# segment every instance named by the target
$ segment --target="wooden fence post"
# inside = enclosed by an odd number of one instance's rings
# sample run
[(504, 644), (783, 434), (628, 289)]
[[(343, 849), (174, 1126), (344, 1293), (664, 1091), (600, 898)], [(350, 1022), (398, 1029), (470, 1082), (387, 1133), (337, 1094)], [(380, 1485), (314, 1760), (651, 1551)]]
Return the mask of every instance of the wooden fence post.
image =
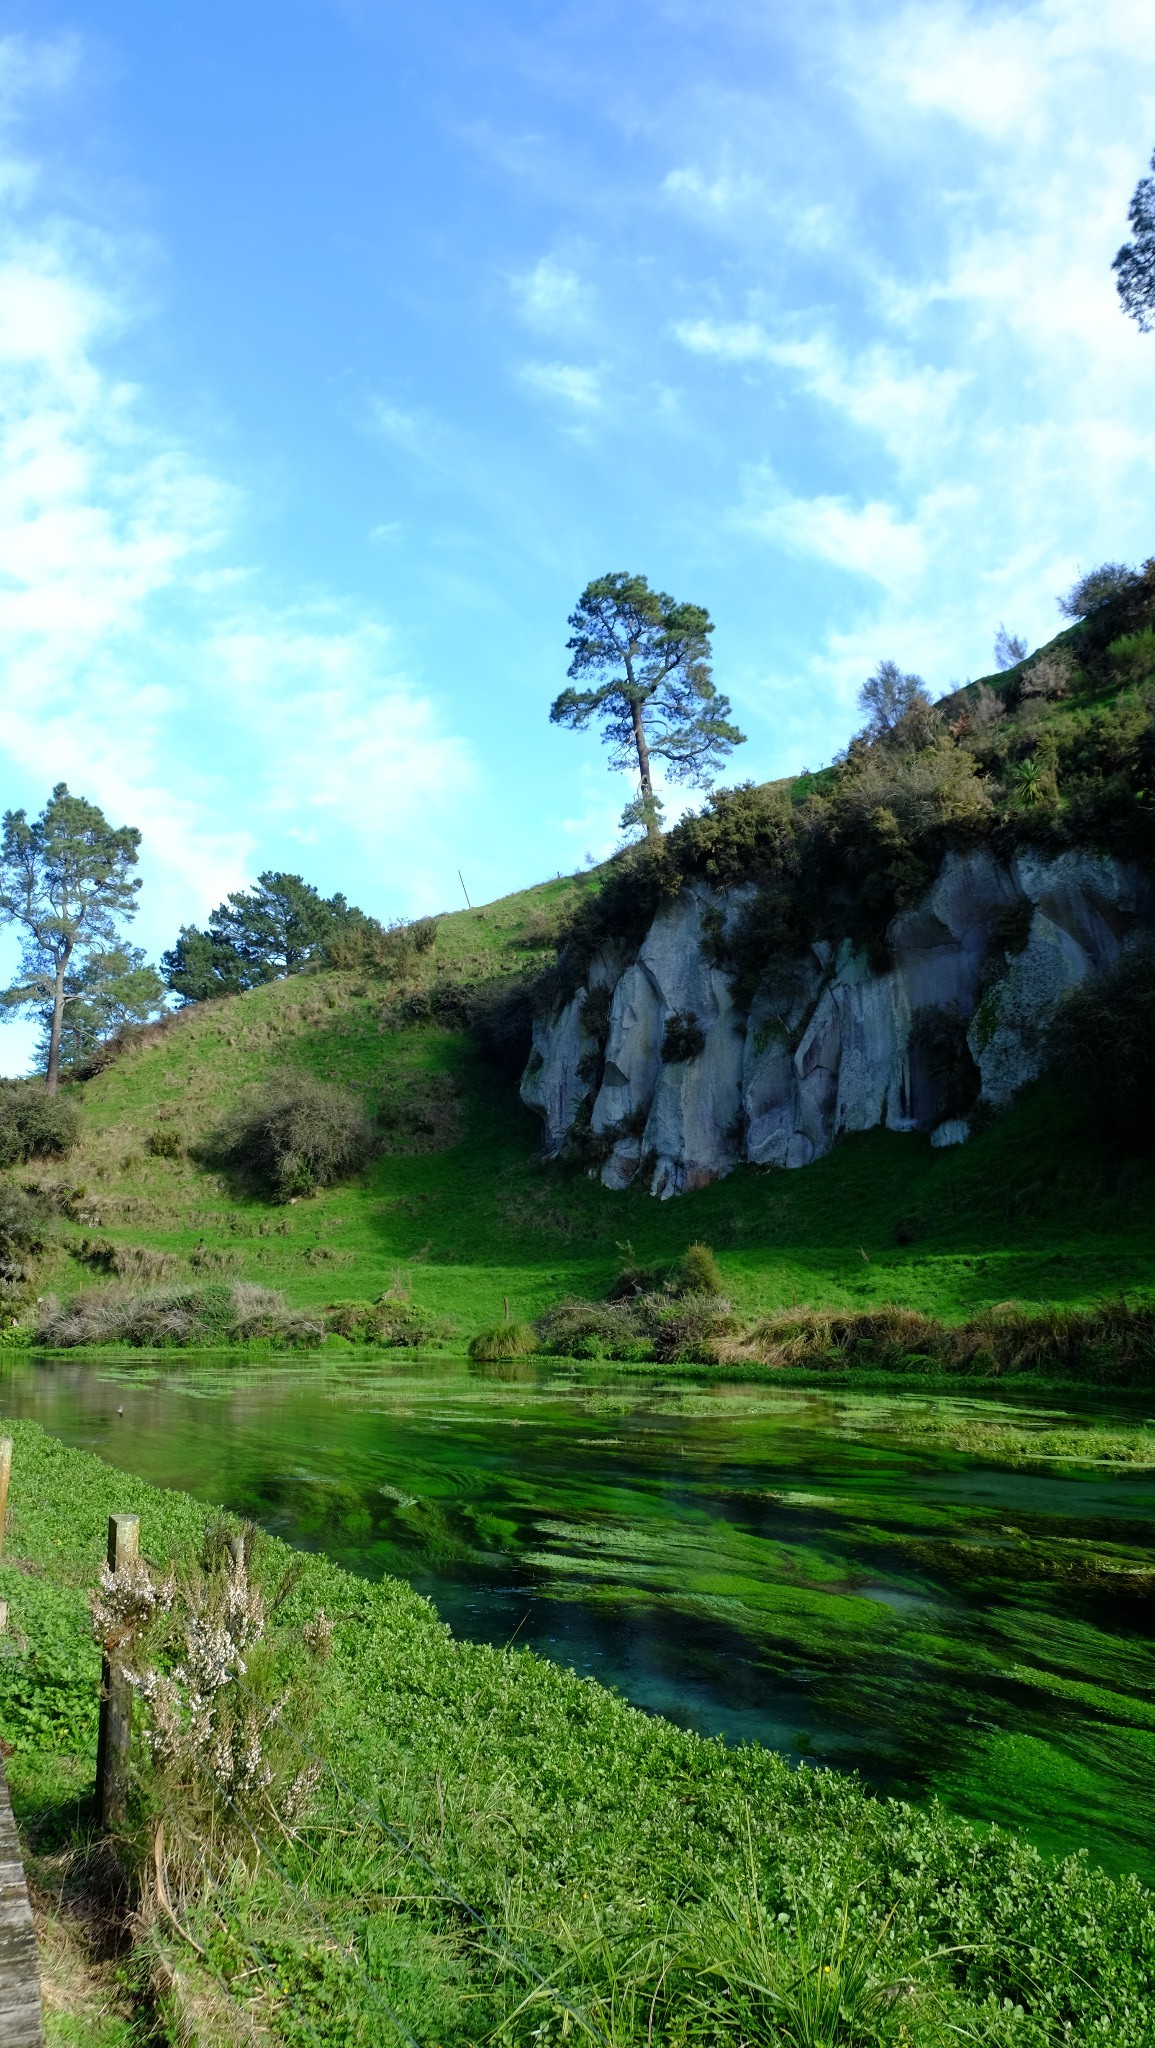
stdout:
[(7, 1504), (13, 1449), (12, 1438), (0, 1438), (0, 1554), (3, 1549)]
[(43, 2048), (39, 1967), (34, 1927), (16, 1827), (13, 1820), (3, 1763), (0, 1759), (0, 2042), (7, 2048)]
[[(132, 1688), (117, 1659), (106, 1647), (103, 1659), (97, 1766), (97, 1804), (99, 1823), (110, 1829), (122, 1825), (125, 1817), (133, 1698)], [(123, 1514), (108, 1517), (108, 1564), (114, 1572), (139, 1555), (139, 1516)]]

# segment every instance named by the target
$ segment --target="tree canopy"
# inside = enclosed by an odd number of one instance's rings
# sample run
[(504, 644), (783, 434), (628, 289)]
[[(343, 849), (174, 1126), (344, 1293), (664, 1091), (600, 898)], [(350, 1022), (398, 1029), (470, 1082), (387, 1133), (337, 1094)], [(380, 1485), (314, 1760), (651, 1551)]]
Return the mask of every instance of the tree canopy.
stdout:
[(867, 715), (866, 735), (872, 739), (884, 739), (897, 732), (913, 711), (930, 709), (930, 699), (922, 678), (916, 674), (902, 672), (893, 660), (882, 660), (874, 673), (863, 685), (859, 693), (859, 706)]
[[(1128, 215), (1134, 238), (1120, 248), (1113, 261), (1118, 294), (1125, 312), (1135, 320), (1141, 331), (1148, 332), (1155, 326), (1155, 176), (1144, 176), (1138, 183), (1130, 204)], [(1155, 173), (1155, 152), (1150, 169)]]
[(730, 703), (715, 687), (711, 676), (709, 638), (714, 628), (705, 609), (650, 589), (646, 578), (618, 572), (588, 583), (569, 619), (571, 662), (567, 672), (572, 686), (558, 695), (550, 710), (551, 722), (582, 730), (598, 718), (613, 770), (638, 769), (639, 793), (623, 814), (623, 826), (642, 824), (651, 837), (659, 830), (660, 803), (653, 790), (652, 763), (659, 760), (671, 781), (707, 786), (729, 752), (746, 738), (730, 720)]
[(20, 980), (0, 995), (0, 1002), (10, 1010), (47, 1010), (47, 1086), (53, 1092), (59, 1083), (61, 1040), (70, 970), (95, 953), (121, 945), (120, 924), (134, 916), (140, 881), (129, 872), (137, 863), (141, 833), (132, 826), (111, 827), (101, 809), (57, 784), (40, 817), (30, 822), (24, 809), (5, 813), (0, 844), (0, 918), (21, 928), (23, 945)]
[(317, 960), (340, 931), (365, 919), (339, 893), (327, 899), (298, 875), (266, 870), (252, 889), (235, 891), (212, 913), (207, 928), (182, 927), (176, 944), (162, 955), (161, 966), (165, 981), (186, 1003), (233, 994), (299, 971)]

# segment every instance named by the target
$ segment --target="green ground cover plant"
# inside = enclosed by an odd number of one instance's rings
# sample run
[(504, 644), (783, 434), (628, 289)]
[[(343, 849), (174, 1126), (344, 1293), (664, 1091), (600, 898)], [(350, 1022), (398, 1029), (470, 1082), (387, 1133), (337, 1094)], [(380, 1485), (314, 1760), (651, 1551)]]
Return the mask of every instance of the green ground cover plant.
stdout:
[[(393, 1580), (370, 1586), (315, 1556), (294, 1558), (270, 1538), (245, 1549), (246, 1577), (268, 1619), (265, 1653), (292, 1691), (305, 1631), (314, 1631), (300, 1714), (285, 1695), (278, 1745), (304, 1745), (317, 1766), (296, 1813), (257, 1856), (223, 1798), (216, 1819), (175, 1800), (157, 1864), (153, 1766), (142, 1768), (118, 1862), (131, 1879), (132, 1945), (121, 1963), (121, 2042), (176, 2041), (173, 1977), (183, 1980), (183, 2003), (228, 1994), (275, 2040), (334, 2048), (393, 2039), (391, 2010), (424, 2048), (582, 2040), (616, 2044), (823, 2041), (840, 2044), (977, 2042), (1026, 2048), (1097, 2041), (1144, 2048), (1155, 2025), (1155, 1902), (1136, 1879), (1112, 1879), (1078, 1856), (1054, 1864), (1000, 1828), (982, 1835), (942, 1811), (869, 1798), (850, 1777), (788, 1768), (771, 1751), (713, 1743), (632, 1710), (599, 1686), (523, 1653), (455, 1642), (423, 1600)], [(156, 1491), (18, 1421), (10, 1529), (0, 1582), (12, 1610), (16, 1655), (0, 1662), (0, 1731), (34, 1876), (52, 1877), (50, 1966), (69, 1915), (67, 1873), (80, 1863), (98, 1885), (90, 1815), (99, 1659), (89, 1612), (109, 1511), (138, 1510), (154, 1584), (205, 1570), (205, 1508), (184, 1495)], [(168, 1913), (157, 1893), (180, 1829)], [(263, 1842), (270, 1823), (239, 1799)], [(68, 1986), (49, 1978), (50, 2000), (66, 2006)], [(276, 1781), (290, 1782), (287, 1748)]]

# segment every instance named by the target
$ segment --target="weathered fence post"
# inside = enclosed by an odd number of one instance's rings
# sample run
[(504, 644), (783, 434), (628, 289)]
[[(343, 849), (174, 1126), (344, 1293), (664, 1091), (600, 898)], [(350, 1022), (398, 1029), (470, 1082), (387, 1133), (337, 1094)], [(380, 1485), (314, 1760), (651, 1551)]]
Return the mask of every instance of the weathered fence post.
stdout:
[(0, 2041), (4, 2048), (43, 2048), (39, 1968), (34, 1925), (3, 1765), (0, 1760)]
[[(105, 1827), (119, 1827), (125, 1819), (133, 1697), (132, 1688), (114, 1653), (106, 1646), (103, 1659), (97, 1766), (97, 1803), (99, 1823)], [(108, 1564), (114, 1572), (139, 1556), (139, 1516), (123, 1514), (108, 1517)]]
[(3, 1549), (8, 1495), (13, 1449), (12, 1438), (0, 1438), (0, 1553)]

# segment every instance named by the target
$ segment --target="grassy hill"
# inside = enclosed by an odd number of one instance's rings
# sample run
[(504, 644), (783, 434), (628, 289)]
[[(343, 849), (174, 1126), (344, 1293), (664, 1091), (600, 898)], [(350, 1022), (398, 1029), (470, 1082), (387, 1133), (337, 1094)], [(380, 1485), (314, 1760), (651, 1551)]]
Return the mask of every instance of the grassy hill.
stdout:
[[(625, 1259), (659, 1264), (700, 1238), (715, 1247), (729, 1292), (740, 1308), (772, 1310), (797, 1304), (860, 1308), (887, 1300), (953, 1319), (1006, 1299), (1083, 1304), (1123, 1290), (1150, 1292), (1155, 1179), (1144, 1162), (1120, 1162), (1081, 1133), (1075, 1107), (1044, 1086), (962, 1150), (934, 1153), (924, 1137), (878, 1131), (846, 1140), (813, 1167), (790, 1173), (742, 1169), (712, 1186), (663, 1205), (638, 1188), (620, 1195), (540, 1157), (537, 1120), (519, 1104), (514, 1076), (489, 1062), (469, 1029), (423, 1018), (430, 992), (513, 977), (550, 958), (550, 935), (560, 913), (597, 880), (579, 875), (442, 919), (433, 953), (400, 989), (345, 972), (311, 973), (190, 1011), (73, 1092), (82, 1104), (83, 1137), (69, 1161), (19, 1168), (17, 1178), (49, 1187), (65, 1213), (38, 1282), (42, 1292), (102, 1283), (89, 1262), (94, 1247), (145, 1247), (171, 1257), (170, 1274), (239, 1277), (282, 1289), (294, 1305), (373, 1296), (392, 1286), (452, 1321), (460, 1339), (503, 1313), (529, 1318), (566, 1292), (600, 1295)], [(383, 1118), (383, 1152), (353, 1183), (277, 1207), (198, 1158), (198, 1149), (243, 1092), (295, 1071), (356, 1089)], [(176, 1135), (178, 1156), (156, 1156), (149, 1148), (159, 1133)]]
[[(449, 1321), (458, 1342), (501, 1316), (528, 1320), (566, 1293), (599, 1297), (623, 1263), (669, 1264), (697, 1239), (715, 1248), (727, 1292), (739, 1310), (863, 1309), (886, 1301), (955, 1321), (1000, 1302), (1083, 1305), (1122, 1293), (1151, 1298), (1155, 1173), (1146, 1158), (1122, 1159), (1084, 1127), (1076, 1101), (1043, 1083), (959, 1151), (932, 1152), (927, 1138), (877, 1131), (845, 1140), (817, 1164), (793, 1173), (741, 1169), (710, 1187), (661, 1205), (637, 1185), (621, 1195), (540, 1156), (537, 1122), (517, 1099), (517, 1057), (493, 1058), (472, 1019), (553, 964), (559, 932), (567, 937), (558, 974), (580, 981), (582, 960), (602, 939), (639, 937), (657, 904), (690, 875), (757, 885), (731, 970), (748, 997), (768, 964), (829, 926), (877, 949), (894, 909), (917, 897), (950, 845), (1095, 846), (1149, 866), (1155, 851), (1155, 570), (1005, 676), (966, 686), (902, 736), (857, 743), (833, 767), (783, 783), (720, 793), (651, 849), (439, 919), (434, 946), (386, 972), (314, 971), (181, 1013), (69, 1093), (82, 1109), (82, 1142), (68, 1161), (24, 1166), (11, 1177), (48, 1188), (61, 1222), (36, 1276), (41, 1293), (106, 1283), (115, 1267), (143, 1278), (226, 1277), (280, 1289), (299, 1308), (396, 1292)], [(214, 1166), (207, 1140), (245, 1094), (296, 1073), (343, 1085), (363, 1098), (383, 1139), (373, 1166), (349, 1184), (277, 1207)]]

